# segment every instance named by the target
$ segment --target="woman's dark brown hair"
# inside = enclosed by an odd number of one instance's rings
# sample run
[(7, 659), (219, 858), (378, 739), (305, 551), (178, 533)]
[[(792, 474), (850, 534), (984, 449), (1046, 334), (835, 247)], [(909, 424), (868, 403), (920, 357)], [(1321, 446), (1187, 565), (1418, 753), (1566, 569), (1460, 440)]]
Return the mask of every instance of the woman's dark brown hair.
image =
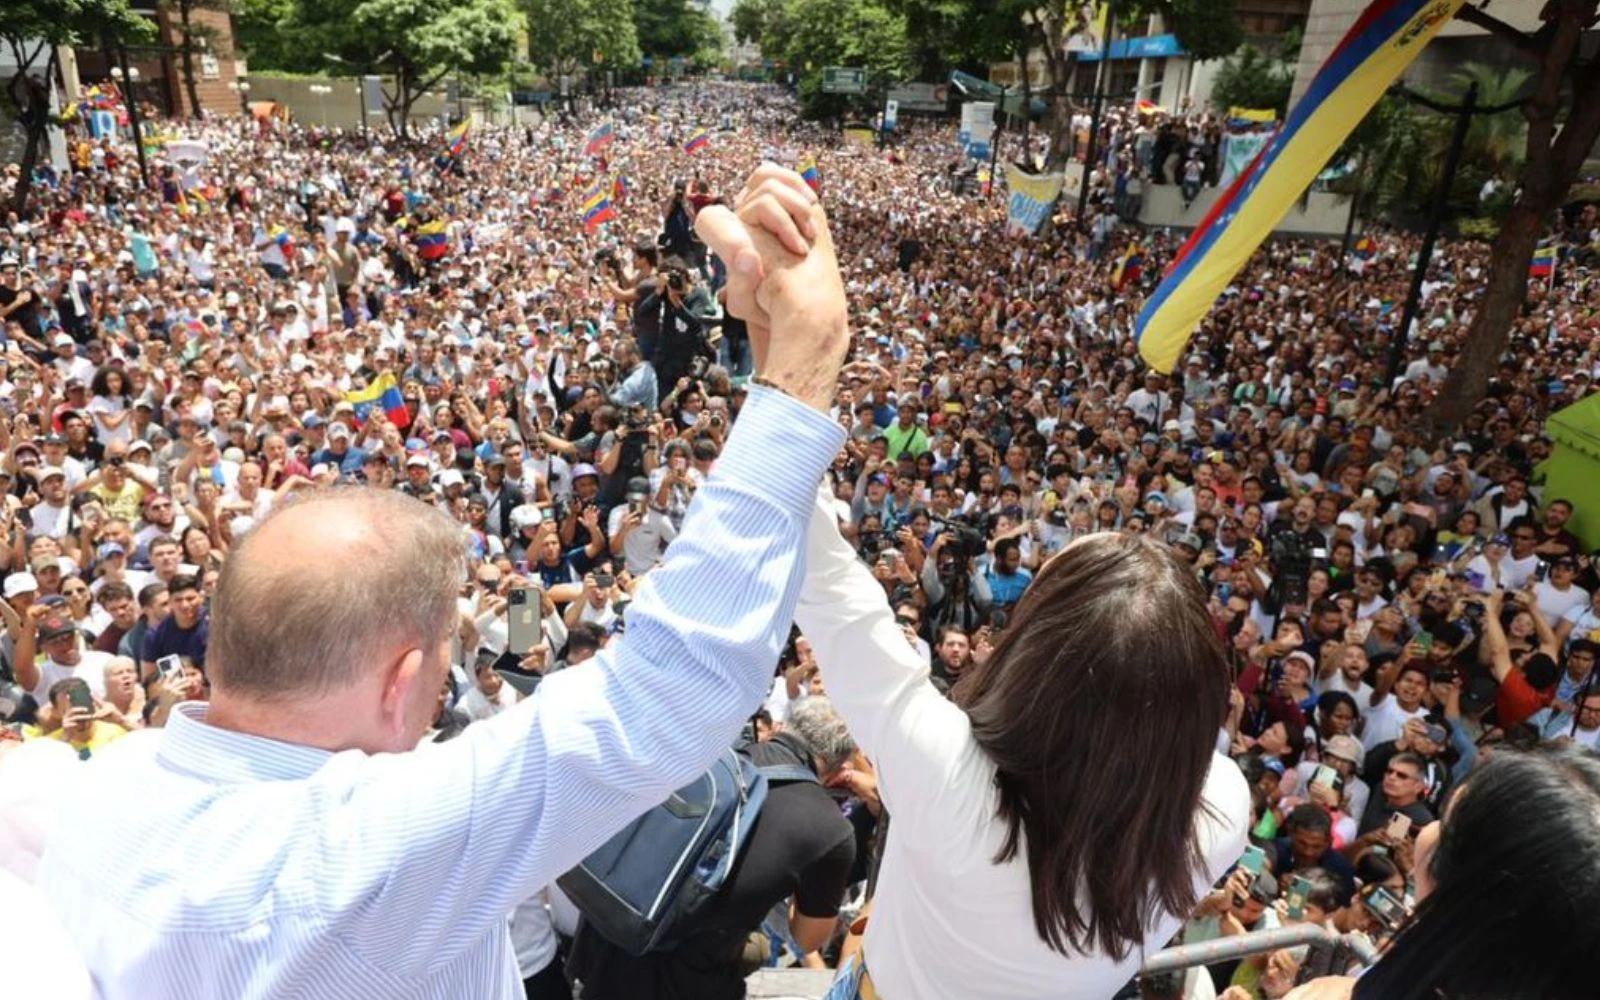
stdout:
[(1032, 885), (1034, 921), (1039, 937), (1057, 951), (1100, 951), (1120, 959), (1144, 943), (1145, 930), (1161, 912), (1184, 915), (1193, 907), (1204, 861), (1197, 835), (1202, 793), (1227, 709), (1228, 666), (1199, 581), (1162, 543), (1146, 537), (1101, 532), (1075, 542), (1044, 566), (1021, 600), (987, 663), (968, 669), (952, 695), (970, 718), (974, 739), (996, 766), (1000, 817), (1010, 828), (995, 863), (1009, 862), (1025, 850)]

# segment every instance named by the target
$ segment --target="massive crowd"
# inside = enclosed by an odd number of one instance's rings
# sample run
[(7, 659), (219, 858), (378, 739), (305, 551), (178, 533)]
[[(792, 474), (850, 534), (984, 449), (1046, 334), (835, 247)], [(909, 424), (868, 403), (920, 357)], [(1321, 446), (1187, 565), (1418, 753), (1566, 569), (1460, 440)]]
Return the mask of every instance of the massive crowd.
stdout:
[[(148, 186), (126, 139), (72, 135), (73, 169), (39, 174), (29, 211), (0, 229), (0, 479), (4, 486), (0, 659), (8, 737), (61, 741), (86, 760), (207, 691), (208, 599), (233, 543), (300, 492), (353, 482), (395, 489), (451, 512), (476, 563), (462, 587), (454, 673), (429, 741), (502, 711), (555, 672), (625, 638), (628, 597), (670, 546), (744, 401), (751, 344), (718, 297), (725, 270), (692, 236), (695, 211), (732, 195), (757, 162), (816, 160), (850, 300), (853, 347), (835, 413), (850, 435), (831, 479), (840, 524), (897, 608), (897, 619), (941, 686), (987, 658), (1038, 566), (1079, 536), (1140, 531), (1168, 541), (1206, 586), (1234, 668), (1233, 708), (1219, 741), (1249, 779), (1259, 862), (1230, 876), (1183, 930), (1186, 943), (1311, 919), (1382, 941), (1405, 908), (1418, 838), (1492, 745), (1562, 738), (1595, 749), (1600, 738), (1600, 579), (1590, 553), (1566, 527), (1575, 501), (1543, 490), (1536, 467), (1552, 450), (1543, 419), (1589, 394), (1598, 363), (1587, 268), (1576, 264), (1531, 289), (1509, 354), (1465, 426), (1447, 439), (1420, 430), (1484, 289), (1486, 246), (1448, 241), (1438, 250), (1400, 378), (1384, 377), (1416, 240), (1377, 230), (1371, 259), (1340, 259), (1337, 244), (1281, 240), (1258, 252), (1199, 330), (1177, 373), (1145, 369), (1132, 342), (1135, 315), (1181, 236), (1129, 227), (1124, 173), (1188, 170), (1182, 130), (1109, 131), (1110, 165), (1081, 228), (1065, 204), (1043, 237), (1006, 234), (1004, 196), (957, 189), (953, 124), (907, 121), (884, 149), (857, 147), (798, 119), (786, 96), (758, 89), (707, 86), (621, 93), (616, 107), (525, 127), (474, 126), (459, 158), (433, 132), (409, 141), (234, 118), (177, 126), (206, 150), (198, 165), (155, 154)], [(857, 753), (830, 778), (859, 835), (858, 862), (806, 891), (826, 911), (866, 877), (877, 807), (869, 758)], [(1287, 950), (1189, 975), (1181, 996), (1282, 997), (1312, 959)], [(751, 732), (779, 732), (827, 683), (797, 636)], [(1114, 288), (1111, 269), (1132, 240), (1146, 253), (1144, 276)], [(1574, 248), (1600, 238), (1592, 209), (1560, 220)], [(529, 977), (550, 963), (540, 933), (524, 937)], [(593, 191), (606, 193), (615, 219), (586, 230)], [(682, 145), (703, 125), (711, 141), (691, 154)], [(615, 137), (590, 146), (602, 120)]]

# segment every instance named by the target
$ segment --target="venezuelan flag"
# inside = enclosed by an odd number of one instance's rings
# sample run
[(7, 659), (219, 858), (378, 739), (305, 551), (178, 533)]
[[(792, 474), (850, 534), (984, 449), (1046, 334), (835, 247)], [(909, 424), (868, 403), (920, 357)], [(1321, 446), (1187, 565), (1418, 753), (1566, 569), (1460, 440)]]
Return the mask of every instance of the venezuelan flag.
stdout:
[(603, 149), (613, 141), (615, 137), (613, 127), (609, 121), (600, 125), (590, 132), (587, 138), (585, 150), (586, 155), (594, 155)]
[(1134, 243), (1129, 248), (1119, 260), (1114, 270), (1112, 278), (1114, 288), (1120, 291), (1125, 285), (1138, 280), (1141, 275), (1144, 258), (1144, 253), (1138, 245)]
[(290, 257), (294, 255), (295, 249), (291, 235), (282, 225), (274, 225), (268, 232), (269, 238), (277, 244), (285, 257)]
[(452, 159), (458, 159), (465, 150), (471, 127), (471, 118), (469, 115), (448, 131), (445, 137), (445, 155)]
[(820, 173), (814, 156), (807, 155), (799, 164), (799, 174), (813, 191), (820, 191)]
[(983, 165), (978, 168), (976, 177), (979, 184), (981, 194), (988, 197), (992, 192), (992, 172), (987, 165)]
[(346, 392), (343, 398), (353, 406), (355, 419), (363, 425), (368, 421), (374, 408), (379, 409), (391, 423), (404, 427), (410, 423), (410, 415), (405, 405), (403, 397), (393, 374), (385, 372), (363, 389)]
[(1536, 248), (1531, 258), (1528, 272), (1530, 277), (1547, 278), (1553, 275), (1559, 256), (1559, 248), (1554, 244), (1546, 244)]
[(606, 185), (602, 183), (594, 186), (585, 195), (582, 218), (585, 231), (592, 232), (602, 224), (615, 219), (616, 214), (607, 195)]
[(1377, 249), (1375, 241), (1370, 236), (1362, 236), (1354, 245), (1352, 249), (1352, 255), (1363, 261), (1369, 261), (1376, 255)]
[(709, 136), (705, 128), (696, 128), (682, 147), (685, 154), (692, 154), (709, 144)]
[(1139, 317), (1136, 337), (1142, 357), (1160, 372), (1172, 372), (1190, 336), (1220, 294), (1381, 95), (1462, 5), (1463, 0), (1373, 0), (1335, 48), (1280, 128), (1221, 197), (1180, 250)]
[(438, 261), (448, 254), (450, 248), (447, 222), (441, 219), (436, 219), (419, 225), (415, 228), (413, 238), (419, 254), (424, 261)]
[(631, 190), (631, 188), (625, 176), (618, 175), (613, 182), (612, 195), (613, 200), (620, 204), (626, 202)]

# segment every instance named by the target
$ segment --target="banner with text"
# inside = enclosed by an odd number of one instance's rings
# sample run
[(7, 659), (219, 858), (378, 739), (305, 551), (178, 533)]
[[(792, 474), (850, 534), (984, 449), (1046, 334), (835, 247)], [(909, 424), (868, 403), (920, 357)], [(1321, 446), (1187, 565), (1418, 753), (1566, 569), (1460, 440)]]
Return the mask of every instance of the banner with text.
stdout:
[(1063, 187), (1064, 177), (1062, 173), (1035, 175), (1029, 174), (1013, 164), (1007, 164), (1004, 169), (1009, 192), (1007, 211), (1009, 232), (1036, 234), (1048, 217)]

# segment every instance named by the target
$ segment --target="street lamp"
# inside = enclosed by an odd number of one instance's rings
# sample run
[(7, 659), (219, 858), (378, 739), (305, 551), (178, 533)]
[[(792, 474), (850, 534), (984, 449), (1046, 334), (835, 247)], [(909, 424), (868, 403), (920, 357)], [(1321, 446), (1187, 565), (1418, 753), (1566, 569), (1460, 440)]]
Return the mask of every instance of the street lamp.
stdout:
[(319, 101), (319, 124), (326, 128), (328, 124), (325, 103), (325, 99), (326, 95), (332, 92), (332, 88), (328, 86), (319, 84), (313, 84), (308, 87), (310, 93), (318, 95)]

